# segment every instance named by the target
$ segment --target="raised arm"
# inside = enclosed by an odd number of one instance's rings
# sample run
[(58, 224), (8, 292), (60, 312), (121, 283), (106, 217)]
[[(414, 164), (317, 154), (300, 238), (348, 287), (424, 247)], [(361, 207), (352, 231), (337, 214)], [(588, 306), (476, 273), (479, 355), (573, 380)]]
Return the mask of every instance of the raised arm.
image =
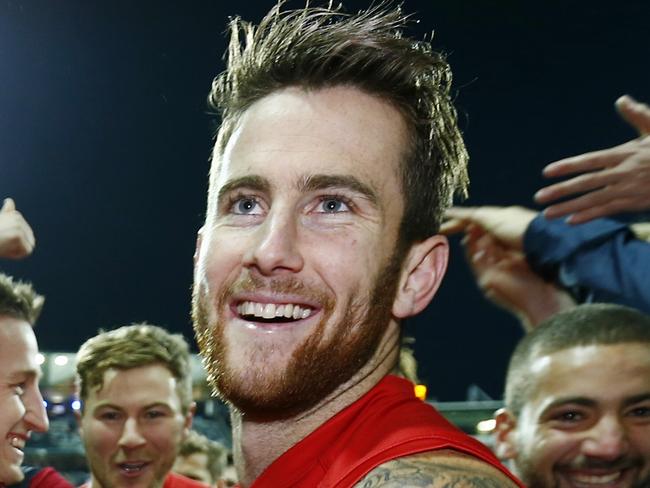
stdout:
[(516, 316), (521, 322), (524, 329), (530, 330), (543, 320), (558, 312), (575, 306), (575, 302), (568, 293), (532, 270), (521, 248), (521, 241), (528, 225), (536, 213), (530, 210), (519, 207), (480, 207), (472, 209), (453, 209), (449, 215), (458, 217), (442, 227), (447, 234), (454, 228), (463, 230), (465, 235), (463, 240), (467, 261), (473, 272), (478, 287), (489, 300)]

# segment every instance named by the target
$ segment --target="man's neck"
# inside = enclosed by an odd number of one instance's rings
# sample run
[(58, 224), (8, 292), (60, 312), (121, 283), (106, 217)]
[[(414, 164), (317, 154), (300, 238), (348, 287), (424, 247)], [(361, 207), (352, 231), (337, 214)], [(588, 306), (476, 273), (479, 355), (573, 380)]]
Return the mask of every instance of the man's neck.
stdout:
[(397, 359), (399, 352), (399, 332), (396, 336), (392, 334), (382, 342), (369, 362), (349, 380), (343, 384), (314, 407), (293, 417), (275, 421), (256, 421), (247, 419), (245, 415), (233, 410), (231, 413), (233, 434), (233, 452), (240, 486), (244, 488), (249, 487), (258, 476), (274, 461), (285, 452), (342, 410), (356, 401), (369, 391), (390, 372)]

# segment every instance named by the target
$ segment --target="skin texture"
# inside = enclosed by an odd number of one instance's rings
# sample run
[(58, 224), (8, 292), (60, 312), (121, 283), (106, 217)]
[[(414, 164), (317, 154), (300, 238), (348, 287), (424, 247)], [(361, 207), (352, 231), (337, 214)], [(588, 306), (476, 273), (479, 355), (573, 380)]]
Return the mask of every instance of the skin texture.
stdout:
[[(173, 464), (183, 439), (191, 426), (192, 412), (182, 413), (180, 399), (177, 392), (176, 380), (167, 368), (159, 363), (125, 370), (109, 370), (105, 372), (102, 389), (92, 388), (84, 402), (84, 409), (80, 419), (80, 431), (92, 476), (92, 488), (160, 488)], [(123, 463), (133, 463), (143, 467), (135, 472), (127, 472)]]
[(38, 388), (38, 380), (40, 376), (40, 368), (36, 361), (38, 351), (36, 339), (31, 326), (26, 322), (6, 316), (0, 316), (0, 434), (1, 438), (0, 453), (0, 485), (16, 483), (24, 478), (20, 468), (23, 458), (22, 448), (32, 432), (45, 432), (49, 426), (41, 394)]
[(433, 453), (427, 453), (396, 459), (373, 470), (354, 486), (358, 488), (414, 488), (418, 487), (435, 488), (498, 488), (510, 486), (514, 486), (511, 480), (501, 473), (496, 473), (485, 464), (473, 458), (454, 451), (441, 451)]
[(529, 397), (517, 419), (506, 410), (497, 416), (497, 450), (506, 458), (514, 459), (518, 474), (529, 488), (553, 487), (558, 488), (639, 488), (650, 484), (650, 348), (649, 344), (627, 343), (626, 344), (581, 346), (538, 357), (531, 362), (529, 372), (533, 386)]
[(19, 259), (27, 256), (31, 254), (35, 245), (35, 238), (31, 228), (20, 212), (16, 210), (15, 203), (11, 198), (6, 198), (0, 211), (0, 257), (12, 259)]
[[(418, 313), (429, 303), (447, 266), (447, 240), (437, 235), (409, 248), (401, 260), (395, 249), (403, 206), (398, 168), (405, 148), (405, 124), (400, 113), (384, 101), (347, 86), (311, 91), (293, 88), (278, 91), (254, 103), (242, 116), (223, 154), (214, 154), (210, 201), (206, 221), (199, 237), (195, 259), (194, 319), (202, 354), (208, 358), (209, 377), (223, 396), (245, 415), (233, 418), (234, 454), (242, 486), (247, 486), (281, 453), (364, 393), (392, 369), (399, 349), (399, 319)], [(277, 304), (298, 304), (311, 310), (306, 318), (283, 324), (267, 324), (239, 313), (236, 306), (243, 301)]]
[(547, 218), (568, 216), (567, 222), (577, 224), (597, 218), (624, 212), (644, 211), (650, 209), (650, 126), (650, 107), (624, 95), (617, 100), (616, 107), (622, 117), (638, 131), (639, 137), (621, 145), (568, 158), (552, 163), (544, 168), (544, 176), (551, 178), (573, 176), (567, 180), (547, 186), (536, 193), (535, 200), (541, 204), (547, 204), (568, 197), (567, 201), (552, 204), (544, 211)]

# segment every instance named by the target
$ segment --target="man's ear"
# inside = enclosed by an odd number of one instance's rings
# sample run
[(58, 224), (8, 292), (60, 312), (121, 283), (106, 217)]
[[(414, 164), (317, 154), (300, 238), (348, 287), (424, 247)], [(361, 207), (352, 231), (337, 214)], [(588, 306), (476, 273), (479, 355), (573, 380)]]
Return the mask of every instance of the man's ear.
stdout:
[(195, 251), (193, 257), (194, 266), (196, 269), (196, 267), (200, 254), (202, 242), (203, 237), (204, 227), (202, 227), (198, 230), (197, 234), (197, 238), (195, 247)]
[(514, 459), (517, 455), (517, 449), (515, 440), (516, 432), (516, 419), (513, 414), (503, 407), (495, 412), (496, 425), (493, 434), (495, 445), (495, 453), (500, 460), (505, 460)]
[(82, 411), (80, 410), (76, 410), (75, 408), (74, 412), (74, 416), (76, 421), (78, 434), (81, 437), (83, 437), (82, 416)]
[(188, 410), (185, 416), (183, 430), (184, 437), (188, 435), (193, 423), (193, 418), (196, 411), (196, 402), (191, 402), (188, 408)]
[(402, 266), (402, 271), (395, 299), (393, 303), (392, 312), (396, 318), (401, 319), (414, 315), (420, 312), (429, 304), (440, 284), (447, 267), (449, 252), (449, 245), (445, 236), (435, 234), (424, 241), (413, 244), (406, 257)]

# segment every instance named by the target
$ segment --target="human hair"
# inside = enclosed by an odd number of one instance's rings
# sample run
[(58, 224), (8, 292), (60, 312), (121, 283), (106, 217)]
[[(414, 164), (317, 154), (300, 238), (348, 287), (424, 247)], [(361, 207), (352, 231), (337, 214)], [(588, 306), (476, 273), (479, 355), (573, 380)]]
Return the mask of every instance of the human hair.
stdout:
[(36, 293), (31, 284), (19, 281), (15, 281), (8, 275), (0, 273), (0, 316), (7, 316), (16, 319), (23, 320), (33, 326), (40, 314), (44, 303), (44, 297)]
[[(468, 183), (467, 168), (468, 155), (457, 123), (457, 115), (450, 96), (452, 72), (443, 54), (433, 51), (429, 41), (419, 41), (403, 36), (403, 31), (410, 22), (410, 17), (403, 15), (399, 8), (391, 9), (384, 3), (353, 15), (343, 12), (342, 7), (306, 7), (296, 10), (281, 10), (284, 2), (280, 1), (256, 26), (239, 18), (230, 21), (230, 41), (226, 58), (228, 68), (214, 79), (208, 99), (209, 108), (221, 115), (222, 122), (216, 138), (215, 153), (218, 157), (222, 154), (243, 112), (255, 102), (276, 91), (290, 87), (314, 90), (336, 86), (351, 86), (390, 103), (401, 113), (407, 125), (410, 138), (400, 168), (405, 207), (400, 230), (402, 245), (422, 240), (437, 232), (445, 211), (456, 192), (466, 197)], [(216, 204), (215, 185), (210, 184), (208, 210)], [(218, 164), (213, 164), (211, 178), (212, 183), (218, 172)]]
[(190, 430), (180, 447), (179, 456), (189, 456), (196, 453), (206, 454), (207, 458), (207, 467), (212, 479), (212, 483), (215, 483), (221, 476), (226, 465), (228, 453), (227, 447), (218, 442), (210, 439), (194, 430)]
[(506, 408), (516, 416), (520, 413), (532, 391), (533, 385), (529, 369), (532, 362), (542, 356), (577, 347), (595, 345), (609, 345), (631, 343), (641, 343), (650, 345), (650, 316), (628, 307), (612, 304), (583, 304), (574, 308), (557, 314), (541, 323), (521, 340), (516, 347), (511, 357), (506, 378), (505, 401)]
[(153, 364), (160, 364), (167, 368), (175, 379), (183, 413), (187, 413), (192, 401), (192, 383), (189, 348), (187, 343), (180, 334), (172, 334), (158, 326), (143, 323), (125, 326), (109, 331), (102, 331), (97, 335), (89, 339), (82, 345), (77, 354), (76, 374), (77, 386), (82, 403), (87, 398), (91, 388), (102, 389), (105, 372), (110, 369), (125, 370)]

